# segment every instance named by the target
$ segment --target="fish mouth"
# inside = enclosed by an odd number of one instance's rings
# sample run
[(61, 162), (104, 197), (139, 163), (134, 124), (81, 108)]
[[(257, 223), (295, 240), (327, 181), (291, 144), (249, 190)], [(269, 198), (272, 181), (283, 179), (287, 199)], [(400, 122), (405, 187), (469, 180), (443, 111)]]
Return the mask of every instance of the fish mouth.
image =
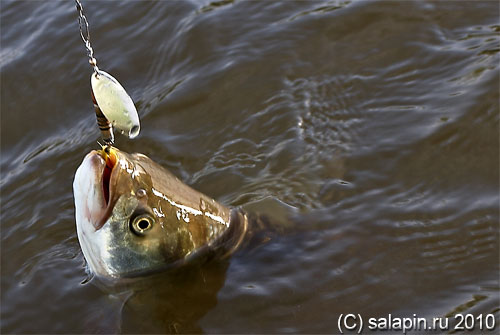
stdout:
[(106, 153), (103, 149), (98, 151), (94, 150), (87, 154), (76, 173), (74, 183), (75, 203), (77, 210), (81, 208), (80, 212), (88, 222), (92, 224), (96, 231), (102, 228), (112, 212), (112, 203), (114, 187), (113, 187), (116, 176), (119, 169), (115, 168), (118, 164), (119, 160), (116, 149), (112, 148), (112, 153)]
[(113, 168), (117, 165), (118, 159), (115, 149), (108, 149), (109, 150), (104, 149), (100, 151), (97, 151), (97, 154), (101, 156), (101, 160), (104, 161), (104, 167), (102, 170), (102, 175), (100, 179), (102, 180), (102, 187), (105, 204), (107, 207), (110, 201), (111, 190), (111, 179), (115, 170), (117, 170)]

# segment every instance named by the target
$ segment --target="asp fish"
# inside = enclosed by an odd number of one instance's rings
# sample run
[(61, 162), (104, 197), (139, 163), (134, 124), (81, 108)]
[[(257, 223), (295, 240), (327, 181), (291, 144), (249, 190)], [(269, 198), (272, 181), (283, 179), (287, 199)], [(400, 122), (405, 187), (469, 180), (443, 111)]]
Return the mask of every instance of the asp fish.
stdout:
[(129, 154), (111, 146), (104, 149), (91, 151), (86, 156), (76, 172), (73, 185), (77, 233), (84, 256), (91, 271), (99, 277), (112, 278), (134, 277), (149, 272), (162, 269), (168, 266), (183, 264), (202, 255), (219, 255), (223, 257), (235, 251), (242, 242), (248, 230), (249, 218), (241, 209), (230, 209), (185, 184), (167, 170), (141, 153)]

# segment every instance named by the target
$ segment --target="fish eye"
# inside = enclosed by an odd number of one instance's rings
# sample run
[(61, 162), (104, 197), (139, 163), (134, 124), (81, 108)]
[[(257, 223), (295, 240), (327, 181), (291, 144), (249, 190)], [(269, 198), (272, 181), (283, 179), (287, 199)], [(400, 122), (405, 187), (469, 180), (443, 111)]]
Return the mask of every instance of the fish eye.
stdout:
[(149, 230), (152, 228), (154, 221), (153, 217), (149, 214), (142, 214), (140, 215), (135, 217), (131, 222), (131, 231), (140, 236), (144, 236), (147, 232)]
[(141, 188), (142, 189), (138, 189), (136, 192), (137, 196), (139, 197), (143, 197), (147, 195), (147, 194), (146, 190)]

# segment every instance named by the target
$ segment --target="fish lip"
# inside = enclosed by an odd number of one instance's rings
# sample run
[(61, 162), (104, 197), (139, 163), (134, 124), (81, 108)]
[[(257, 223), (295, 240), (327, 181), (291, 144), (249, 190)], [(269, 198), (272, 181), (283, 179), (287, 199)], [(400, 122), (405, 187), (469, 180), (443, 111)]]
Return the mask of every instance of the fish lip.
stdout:
[[(93, 213), (89, 213), (89, 220), (96, 231), (100, 230), (105, 224), (112, 212), (113, 206), (116, 201), (114, 200), (116, 180), (118, 177), (119, 171), (118, 173), (119, 168), (116, 168), (119, 163), (119, 159), (118, 158), (110, 173), (108, 184), (108, 198), (106, 202), (104, 186), (104, 172), (106, 167), (106, 163), (100, 152), (93, 149), (86, 157), (88, 161), (87, 165), (90, 169), (90, 175), (94, 177), (86, 181), (94, 184), (93, 188), (97, 191), (90, 201), (93, 201), (97, 203), (99, 210), (94, 209)], [(85, 206), (89, 209), (89, 205)]]
[(91, 221), (96, 231), (103, 227), (108, 218), (109, 197), (110, 191), (108, 194), (108, 203), (106, 203), (103, 180), (104, 176), (104, 171), (106, 167), (106, 162), (98, 151), (94, 150), (90, 154), (94, 157), (91, 157), (97, 159), (100, 164), (95, 170), (95, 183), (99, 183), (100, 187), (96, 188), (102, 192), (97, 196), (97, 200), (101, 202), (100, 205), (105, 208), (104, 212), (101, 218), (96, 221)]
[(105, 162), (97, 150), (91, 150), (85, 157), (75, 174), (73, 185), (75, 204), (75, 209), (77, 221), (77, 227), (87, 222), (97, 230), (98, 223), (102, 217), (106, 206), (104, 195), (102, 191), (102, 179), (105, 166)]

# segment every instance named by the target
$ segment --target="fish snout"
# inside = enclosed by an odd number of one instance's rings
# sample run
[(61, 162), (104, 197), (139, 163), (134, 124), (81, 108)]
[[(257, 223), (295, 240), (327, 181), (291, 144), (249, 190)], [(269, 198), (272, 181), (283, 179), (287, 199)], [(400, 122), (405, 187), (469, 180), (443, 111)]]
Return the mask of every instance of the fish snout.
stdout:
[(103, 181), (103, 175), (106, 165), (104, 159), (100, 156), (99, 152), (94, 150), (86, 156), (76, 172), (73, 186), (77, 224), (91, 223), (96, 230), (99, 228), (100, 222), (106, 210), (106, 202)]

